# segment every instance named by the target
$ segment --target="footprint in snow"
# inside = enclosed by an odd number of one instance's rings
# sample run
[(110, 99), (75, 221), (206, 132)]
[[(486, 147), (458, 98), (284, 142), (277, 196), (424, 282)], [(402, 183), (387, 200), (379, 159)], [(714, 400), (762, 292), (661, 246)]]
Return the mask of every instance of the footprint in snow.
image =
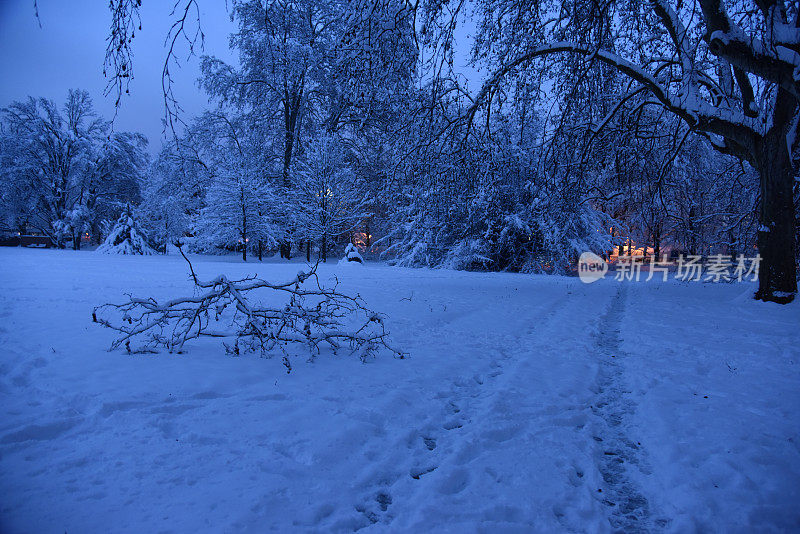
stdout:
[(376, 501), (380, 507), (381, 511), (387, 511), (388, 507), (392, 502), (392, 498), (390, 494), (383, 492), (379, 492), (376, 497)]
[(356, 511), (363, 515), (369, 522), (367, 525), (362, 525), (354, 530), (359, 530), (369, 525), (378, 523), (380, 521), (383, 514), (388, 511), (389, 507), (392, 503), (392, 498), (391, 494), (385, 491), (379, 491), (373, 498), (364, 504), (354, 506)]
[(465, 469), (456, 469), (442, 480), (439, 486), (440, 493), (448, 495), (453, 495), (462, 492), (468, 485), (470, 481), (470, 477), (469, 472)]
[(425, 475), (432, 472), (436, 470), (438, 466), (429, 466), (425, 467), (416, 467), (411, 469), (409, 473), (412, 478), (416, 480), (419, 480), (421, 476)]
[(447, 422), (442, 426), (446, 430), (454, 430), (452, 429), (462, 428), (463, 425), (461, 421), (456, 420), (452, 420)]

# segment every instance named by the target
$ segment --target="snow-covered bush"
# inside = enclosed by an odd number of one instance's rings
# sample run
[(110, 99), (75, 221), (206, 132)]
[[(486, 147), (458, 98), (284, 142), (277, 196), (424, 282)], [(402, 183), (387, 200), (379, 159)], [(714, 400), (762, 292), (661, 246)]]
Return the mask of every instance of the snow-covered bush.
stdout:
[(344, 257), (340, 260), (340, 264), (352, 263), (363, 264), (364, 260), (363, 258), (357, 249), (352, 243), (348, 243), (345, 248), (345, 252)]
[(611, 225), (610, 218), (586, 202), (562, 199), (529, 182), (521, 187), (505, 186), (487, 182), (480, 185), (472, 198), (463, 202), (454, 202), (448, 194), (432, 189), (410, 195), (406, 204), (395, 211), (394, 218), (398, 228), (391, 237), (393, 241), (385, 253), (393, 264), (404, 266), (425, 266), (472, 270), (494, 270), (559, 273), (567, 272), (582, 252), (589, 251), (601, 254), (613, 248), (608, 230)]
[(98, 247), (96, 252), (107, 254), (148, 255), (156, 254), (156, 251), (150, 246), (146, 237), (140, 228), (135, 218), (133, 210), (131, 206), (127, 205), (106, 239), (103, 244)]

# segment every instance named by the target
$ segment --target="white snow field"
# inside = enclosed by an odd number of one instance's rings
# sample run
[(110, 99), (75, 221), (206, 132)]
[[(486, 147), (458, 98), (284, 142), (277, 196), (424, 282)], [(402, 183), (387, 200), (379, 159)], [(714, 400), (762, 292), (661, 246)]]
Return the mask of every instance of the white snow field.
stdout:
[[(366, 364), (345, 353), (320, 355), (313, 364), (298, 355), (288, 376), (279, 357), (227, 356), (217, 339), (193, 340), (184, 354), (131, 355), (107, 351), (114, 333), (90, 322), (93, 305), (124, 299), (124, 293), (162, 298), (191, 293), (187, 268), (181, 257), (120, 257), (82, 252), (2, 248), (0, 254), (0, 529), (3, 533), (310, 532), (603, 532), (616, 531), (719, 532), (780, 532), (800, 529), (800, 304), (784, 306), (751, 301), (752, 284), (620, 283), (608, 279), (586, 286), (575, 278), (402, 269), (376, 264), (344, 268), (332, 263), (321, 268), (323, 279), (337, 274), (344, 292), (360, 293), (372, 309), (387, 313), (393, 342), (411, 355), (402, 361), (382, 353)], [(195, 257), (200, 276), (257, 274), (278, 282), (292, 277), (301, 264), (241, 263), (233, 258)]]

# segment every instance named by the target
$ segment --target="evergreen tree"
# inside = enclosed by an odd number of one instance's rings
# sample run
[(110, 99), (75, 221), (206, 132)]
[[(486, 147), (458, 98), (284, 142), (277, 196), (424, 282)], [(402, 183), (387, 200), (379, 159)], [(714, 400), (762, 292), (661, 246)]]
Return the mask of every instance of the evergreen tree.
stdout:
[(151, 248), (145, 235), (142, 231), (135, 217), (132, 207), (128, 204), (107, 237), (102, 245), (97, 248), (96, 252), (107, 254), (142, 255), (149, 255), (156, 254), (155, 250)]

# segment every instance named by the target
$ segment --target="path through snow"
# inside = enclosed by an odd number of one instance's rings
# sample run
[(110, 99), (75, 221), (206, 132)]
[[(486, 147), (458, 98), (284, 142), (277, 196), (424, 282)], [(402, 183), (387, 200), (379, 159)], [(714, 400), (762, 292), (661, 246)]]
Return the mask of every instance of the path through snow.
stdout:
[[(595, 442), (597, 466), (605, 487), (597, 489), (599, 493), (606, 492), (601, 502), (610, 508), (609, 523), (612, 528), (626, 532), (648, 531), (651, 524), (651, 510), (647, 499), (631, 474), (632, 469), (648, 475), (648, 469), (645, 465), (645, 455), (640, 442), (635, 442), (630, 436), (630, 415), (635, 412), (636, 407), (630, 391), (625, 386), (623, 373), (624, 359), (628, 357), (621, 349), (620, 343), (622, 318), (624, 314), (627, 293), (625, 285), (621, 285), (601, 319), (597, 336), (599, 367), (596, 388), (596, 398), (591, 408), (596, 418), (592, 438)], [(663, 526), (668, 522), (661, 518), (658, 525)]]

